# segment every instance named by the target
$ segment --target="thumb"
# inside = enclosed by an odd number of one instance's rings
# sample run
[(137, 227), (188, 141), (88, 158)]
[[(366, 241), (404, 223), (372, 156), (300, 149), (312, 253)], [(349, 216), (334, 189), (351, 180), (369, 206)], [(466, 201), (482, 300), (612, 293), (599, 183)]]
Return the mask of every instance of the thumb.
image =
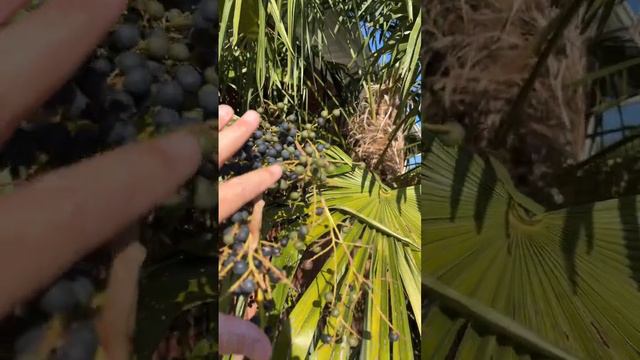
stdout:
[(219, 344), (219, 353), (225, 355), (230, 354), (243, 355), (252, 360), (269, 360), (271, 357), (272, 348), (268, 337), (254, 324), (236, 317), (219, 313), (219, 332), (219, 336), (218, 340)]

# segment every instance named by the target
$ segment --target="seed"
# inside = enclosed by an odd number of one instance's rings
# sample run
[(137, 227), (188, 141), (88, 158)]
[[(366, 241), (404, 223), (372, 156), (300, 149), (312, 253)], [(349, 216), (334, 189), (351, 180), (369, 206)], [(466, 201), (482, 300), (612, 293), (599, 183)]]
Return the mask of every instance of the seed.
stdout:
[(88, 278), (84, 277), (80, 277), (76, 279), (72, 282), (73, 290), (76, 297), (80, 304), (87, 305), (92, 298), (95, 290), (93, 283)]
[(351, 348), (352, 347), (357, 347), (359, 344), (359, 338), (355, 335), (350, 335), (348, 338), (348, 342)]
[(167, 20), (168, 18), (169, 22), (173, 22), (176, 21), (183, 16), (183, 13), (178, 9), (172, 9), (167, 12)]
[(330, 315), (333, 317), (338, 317), (340, 314), (340, 310), (337, 308), (333, 308)]
[(248, 226), (243, 224), (244, 225), (241, 225), (238, 232), (235, 237), (235, 240), (239, 242), (244, 242), (248, 239), (250, 231), (249, 230)]
[(331, 335), (327, 334), (322, 334), (321, 337), (321, 341), (326, 344), (327, 344), (331, 343), (333, 339), (332, 339)]
[(170, 45), (168, 53), (169, 53), (169, 57), (174, 60), (183, 61), (184, 61), (188, 60), (190, 56), (190, 52), (188, 47), (185, 44), (181, 43), (175, 43)]
[(230, 233), (225, 233), (223, 237), (223, 243), (227, 245), (229, 245), (233, 244), (234, 240), (234, 236), (232, 232), (228, 232)]
[(116, 28), (113, 34), (113, 38), (115, 45), (119, 48), (123, 50), (127, 50), (132, 48), (137, 45), (140, 40), (141, 36), (140, 31), (137, 26), (130, 24), (123, 24)]
[(118, 68), (125, 74), (134, 69), (140, 67), (145, 66), (146, 62), (145, 58), (141, 55), (137, 53), (132, 51), (128, 51), (121, 54), (116, 58), (115, 62)]
[(241, 275), (245, 273), (247, 269), (248, 266), (245, 260), (240, 260), (236, 262), (233, 267), (233, 273), (237, 275)]
[(394, 331), (390, 331), (389, 335), (389, 339), (391, 342), (395, 342), (399, 340), (400, 336), (399, 333), (398, 333)]
[(51, 315), (68, 313), (76, 304), (77, 300), (75, 296), (73, 286), (71, 282), (67, 280), (62, 280), (52, 285), (40, 300), (40, 308)]
[(142, 67), (138, 67), (138, 68), (131, 70), (125, 77), (123, 85), (124, 89), (131, 94), (139, 96), (144, 95), (148, 93), (150, 89), (152, 81), (152, 77), (148, 69)]
[(254, 292), (256, 288), (256, 285), (253, 279), (249, 278), (246, 278), (242, 283), (240, 287), (241, 291), (245, 294), (250, 294)]
[(177, 82), (173, 81), (169, 81), (160, 84), (157, 88), (155, 96), (156, 100), (159, 105), (167, 108), (176, 109), (181, 109), (184, 99), (184, 92), (181, 86)]
[(152, 37), (147, 40), (147, 48), (149, 54), (152, 58), (160, 60), (165, 58), (169, 50), (169, 42), (166, 36), (157, 35)]
[(268, 276), (269, 276), (269, 280), (273, 283), (277, 283), (280, 281), (280, 277), (274, 270), (270, 270)]
[(177, 125), (181, 122), (181, 118), (179, 113), (172, 109), (160, 108), (156, 113), (153, 119), (155, 125), (160, 128), (171, 128)]
[(334, 109), (332, 113), (334, 117), (336, 117), (340, 116), (341, 112), (339, 109)]
[(156, 1), (150, 1), (146, 3), (146, 11), (149, 16), (154, 19), (160, 19), (164, 16), (165, 12), (165, 8), (164, 8), (163, 4), (160, 3)]
[(300, 199), (301, 196), (299, 192), (293, 192), (291, 193), (290, 193), (289, 197), (290, 199), (295, 201), (299, 199)]
[(254, 265), (256, 269), (261, 270), (263, 266), (262, 262), (259, 259), (255, 258), (254, 261)]
[(241, 212), (237, 212), (231, 217), (231, 221), (234, 223), (240, 223), (243, 219), (242, 213)]
[(217, 113), (218, 103), (218, 93), (217, 88), (210, 84), (206, 84), (208, 85), (203, 86), (198, 93), (199, 104), (206, 114), (212, 114)]
[(299, 251), (302, 251), (306, 249), (306, 244), (302, 241), (296, 241), (294, 244), (295, 249)]
[(190, 65), (182, 65), (176, 69), (176, 79), (178, 83), (182, 86), (184, 90), (193, 93), (197, 92), (202, 84), (202, 77), (198, 71), (194, 67)]
[(321, 113), (321, 116), (324, 118), (328, 118), (329, 116), (329, 112), (327, 110), (323, 110)]
[(334, 298), (333, 292), (329, 291), (328, 291), (323, 294), (325, 295), (323, 295), (326, 302), (331, 302), (335, 299)]
[(273, 250), (271, 247), (267, 246), (263, 246), (262, 249), (262, 255), (266, 257), (272, 256)]

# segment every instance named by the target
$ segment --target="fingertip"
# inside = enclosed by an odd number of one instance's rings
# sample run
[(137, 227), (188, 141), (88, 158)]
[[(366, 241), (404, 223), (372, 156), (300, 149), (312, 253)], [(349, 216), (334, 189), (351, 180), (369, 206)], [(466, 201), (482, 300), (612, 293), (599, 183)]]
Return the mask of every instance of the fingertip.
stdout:
[(158, 139), (157, 145), (163, 149), (165, 154), (171, 158), (171, 162), (177, 165), (183, 165), (188, 166), (190, 171), (197, 168), (201, 161), (202, 155), (201, 147), (197, 138), (190, 133), (185, 131), (181, 131), (170, 134)]
[(219, 117), (224, 119), (226, 118), (230, 118), (234, 115), (234, 111), (233, 108), (227, 105), (219, 105)]
[(260, 119), (260, 115), (257, 111), (249, 110), (244, 114), (243, 119), (245, 121), (252, 126), (253, 126), (257, 127), (259, 123)]
[(283, 171), (282, 167), (281, 166), (276, 164), (269, 167), (267, 169), (274, 179), (274, 181), (279, 179), (282, 177)]

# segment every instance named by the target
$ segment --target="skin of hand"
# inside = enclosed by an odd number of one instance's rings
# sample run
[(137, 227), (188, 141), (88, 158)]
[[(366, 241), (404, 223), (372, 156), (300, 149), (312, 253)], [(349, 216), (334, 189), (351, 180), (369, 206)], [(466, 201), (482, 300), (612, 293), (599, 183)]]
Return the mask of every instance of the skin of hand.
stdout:
[[(21, 186), (0, 199), (0, 281), (2, 292), (0, 299), (0, 318), (5, 316), (16, 306), (53, 281), (78, 259), (107, 242), (130, 224), (140, 218), (177, 191), (184, 182), (195, 174), (201, 161), (201, 151), (196, 138), (186, 132), (179, 132), (149, 141), (128, 145), (42, 176)], [(29, 0), (3, 0), (0, 4), (0, 119), (0, 146), (7, 141), (23, 119), (42, 103), (71, 76), (104, 37), (126, 7), (127, 0), (49, 0), (37, 10), (15, 22), (6, 22)], [(278, 167), (257, 170), (224, 183), (220, 186), (220, 220), (227, 217), (278, 179), (283, 171)], [(255, 339), (267, 339), (256, 329), (246, 331), (250, 326), (240, 320), (220, 317), (222, 333), (239, 333), (237, 338), (222, 338), (221, 349), (232, 349), (247, 345), (240, 353), (259, 360), (266, 359), (263, 347)], [(259, 121), (256, 113), (250, 111), (236, 123), (220, 133), (220, 160), (227, 160), (242, 144)], [(232, 114), (230, 108), (222, 106), (219, 114)]]
[[(235, 354), (244, 355), (254, 360), (267, 360), (271, 358), (272, 347), (267, 336), (254, 324), (236, 317), (219, 313), (219, 353), (224, 354)], [(275, 165), (270, 167), (259, 169), (231, 179), (221, 184), (219, 188), (219, 221), (221, 222), (225, 220), (248, 202), (264, 191), (282, 176), (281, 166)], [(241, 148), (258, 126), (260, 118), (257, 112), (253, 111), (246, 112), (238, 121), (229, 126), (225, 126), (232, 120), (234, 112), (229, 106), (223, 105), (219, 107), (219, 166), (223, 164), (229, 159)]]

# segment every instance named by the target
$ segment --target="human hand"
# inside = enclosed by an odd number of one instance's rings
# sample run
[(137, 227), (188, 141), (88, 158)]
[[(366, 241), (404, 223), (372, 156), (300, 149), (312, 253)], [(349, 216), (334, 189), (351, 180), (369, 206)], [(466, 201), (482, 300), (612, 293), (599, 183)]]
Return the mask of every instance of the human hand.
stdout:
[[(219, 313), (219, 348), (221, 354), (235, 354), (244, 355), (255, 360), (268, 360), (271, 356), (272, 348), (268, 338), (255, 324), (232, 316)], [(221, 184), (219, 190), (219, 222), (224, 221), (246, 203), (252, 200), (262, 193), (279, 179), (282, 175), (282, 168), (277, 165), (256, 170), (244, 175), (236, 177)], [(233, 117), (234, 112), (229, 106), (221, 105), (219, 109), (219, 166), (221, 166), (239, 150), (257, 128), (259, 123), (259, 115), (253, 111), (246, 112), (237, 122), (225, 128)]]
[[(247, 174), (233, 178), (221, 184), (219, 188), (219, 201), (220, 207), (218, 219), (220, 223), (226, 219), (247, 203), (266, 190), (282, 176), (282, 169), (279, 165), (275, 165), (253, 171)], [(231, 126), (225, 127), (233, 118), (234, 112), (232, 108), (222, 104), (219, 108), (219, 156), (218, 163), (220, 167), (236, 153), (246, 142), (259, 125), (260, 117), (256, 111), (248, 111)]]
[[(196, 138), (189, 134), (181, 132), (144, 143), (129, 145), (43, 176), (15, 189), (12, 193), (0, 198), (0, 254), (2, 294), (0, 298), (0, 317), (6, 315), (12, 308), (55, 279), (75, 261), (106, 242), (175, 192), (188, 179), (194, 175), (201, 161), (201, 151)], [(40, 105), (73, 74), (76, 69), (103, 38), (127, 6), (127, 0), (48, 0), (41, 8), (0, 30), (0, 142), (0, 146), (6, 141), (24, 117)], [(27, 0), (3, 0), (0, 4), (0, 24), (4, 24)]]

